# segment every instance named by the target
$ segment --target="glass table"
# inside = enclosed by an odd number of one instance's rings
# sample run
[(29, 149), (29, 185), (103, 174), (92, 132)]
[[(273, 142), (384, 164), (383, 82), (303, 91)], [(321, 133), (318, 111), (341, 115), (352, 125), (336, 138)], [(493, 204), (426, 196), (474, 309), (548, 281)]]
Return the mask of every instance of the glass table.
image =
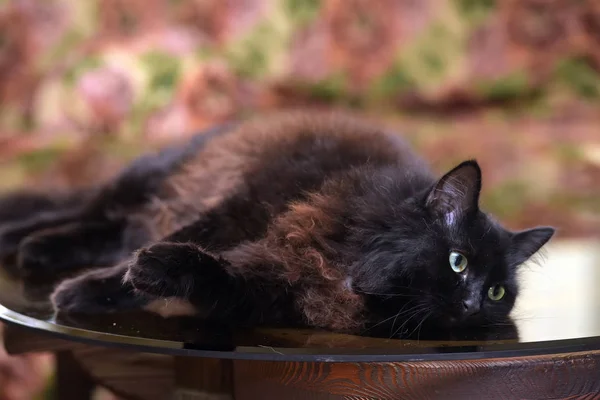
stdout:
[[(20, 282), (4, 277), (0, 278), (0, 318), (10, 326), (5, 339), (8, 352), (16, 353), (39, 350), (67, 351), (94, 376), (98, 358), (105, 373), (116, 378), (132, 375), (147, 392), (121, 391), (124, 397), (143, 398), (160, 398), (170, 390), (185, 398), (211, 398), (262, 399), (299, 398), (420, 398), (470, 398), (481, 390), (487, 391), (486, 398), (562, 397), (600, 393), (600, 290), (600, 241), (558, 241), (547, 247), (545, 256), (538, 264), (524, 265), (521, 270), (522, 291), (512, 316), (514, 323), (488, 332), (464, 332), (429, 340), (406, 340), (346, 335), (314, 330), (272, 329), (232, 330), (224, 327), (204, 325), (201, 321), (188, 318), (165, 319), (151, 314), (116, 314), (87, 316), (54, 315), (40, 290), (40, 300), (32, 300), (22, 294)], [(170, 381), (171, 387), (152, 390), (152, 383), (160, 380), (159, 375)], [(148, 376), (131, 371), (140, 366), (154, 365)], [(118, 391), (105, 377), (96, 377), (98, 382)]]

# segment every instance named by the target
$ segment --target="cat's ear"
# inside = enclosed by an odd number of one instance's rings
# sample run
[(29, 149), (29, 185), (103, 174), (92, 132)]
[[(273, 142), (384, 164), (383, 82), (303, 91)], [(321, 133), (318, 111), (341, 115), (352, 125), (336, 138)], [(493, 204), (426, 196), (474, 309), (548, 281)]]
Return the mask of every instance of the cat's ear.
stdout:
[(509, 250), (509, 255), (511, 263), (515, 265), (522, 264), (539, 251), (541, 247), (547, 243), (551, 239), (555, 232), (555, 229), (551, 227), (538, 227), (536, 228), (530, 229), (514, 233), (511, 239), (511, 244)]
[(428, 195), (426, 201), (426, 206), (435, 213), (443, 216), (449, 224), (470, 212), (478, 209), (479, 196), (481, 189), (481, 171), (478, 163), (474, 160), (470, 160), (462, 163), (443, 176), (435, 185)]

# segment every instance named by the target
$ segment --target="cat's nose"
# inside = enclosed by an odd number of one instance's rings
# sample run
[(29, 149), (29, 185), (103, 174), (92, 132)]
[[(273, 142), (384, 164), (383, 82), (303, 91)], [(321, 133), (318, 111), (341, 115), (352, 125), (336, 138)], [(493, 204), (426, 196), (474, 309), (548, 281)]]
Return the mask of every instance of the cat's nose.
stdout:
[(469, 298), (471, 299), (467, 299), (462, 302), (463, 308), (463, 312), (465, 316), (470, 316), (476, 314), (480, 311), (480, 305), (479, 301), (476, 300), (478, 299)]

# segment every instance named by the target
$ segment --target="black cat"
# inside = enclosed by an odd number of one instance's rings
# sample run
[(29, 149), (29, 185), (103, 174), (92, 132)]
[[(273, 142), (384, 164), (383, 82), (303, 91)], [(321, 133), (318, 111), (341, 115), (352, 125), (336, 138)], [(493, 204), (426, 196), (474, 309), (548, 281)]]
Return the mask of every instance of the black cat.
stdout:
[(358, 333), (370, 328), (384, 328), (392, 334), (405, 334), (427, 327), (451, 329), (504, 323), (519, 293), (515, 271), (551, 238), (555, 229), (544, 227), (511, 233), (478, 208), (482, 174), (476, 161), (465, 161), (437, 180), (424, 162), (396, 134), (372, 123), (345, 115), (310, 112), (275, 115), (221, 128), (195, 138), (189, 145), (140, 158), (109, 185), (75, 196), (68, 206), (32, 215), (28, 220), (5, 225), (0, 236), (0, 254), (8, 265), (12, 260), (27, 280), (67, 276), (78, 270), (98, 267), (59, 284), (51, 299), (59, 312), (96, 313), (141, 308), (167, 316), (191, 315), (238, 325), (305, 325)]

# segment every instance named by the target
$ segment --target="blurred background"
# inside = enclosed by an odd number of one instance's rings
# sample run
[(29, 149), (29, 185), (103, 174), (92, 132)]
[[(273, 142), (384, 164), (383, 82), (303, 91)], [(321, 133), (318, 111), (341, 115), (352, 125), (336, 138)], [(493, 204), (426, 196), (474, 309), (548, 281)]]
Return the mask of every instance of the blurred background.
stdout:
[[(82, 0), (0, 0), (0, 192), (32, 184), (39, 188), (80, 186), (112, 177), (124, 163), (143, 152), (179, 140), (213, 124), (273, 109), (301, 106), (352, 109), (395, 125), (441, 171), (466, 158), (477, 157), (484, 171), (483, 206), (513, 229), (540, 224), (557, 225), (561, 239), (600, 237), (600, 2), (591, 0)], [(29, 399), (42, 389), (52, 366), (47, 356), (11, 358), (0, 352), (0, 399)]]

